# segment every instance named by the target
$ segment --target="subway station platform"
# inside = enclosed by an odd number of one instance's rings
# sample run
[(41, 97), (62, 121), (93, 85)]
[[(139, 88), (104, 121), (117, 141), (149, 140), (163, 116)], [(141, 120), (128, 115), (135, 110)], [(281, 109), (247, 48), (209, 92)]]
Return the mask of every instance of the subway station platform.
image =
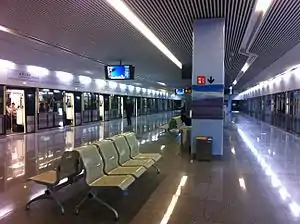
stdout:
[(33, 204), (28, 212), (24, 209), (26, 202), (35, 195), (42, 194), (44, 189), (40, 186), (26, 181), (28, 177), (50, 169), (65, 150), (96, 140), (105, 138), (129, 130), (124, 121), (118, 120), (104, 123), (65, 129), (54, 130), (32, 134), (11, 136), (0, 139), (1, 161), (0, 223), (20, 223), (25, 224), (54, 223), (103, 223), (160, 224), (225, 223), (231, 224), (238, 223), (273, 223), (299, 223), (300, 208), (298, 204), (299, 199), (299, 138), (247, 116), (235, 115), (232, 123), (226, 125), (224, 133), (224, 148), (225, 154), (222, 160), (210, 162), (191, 161), (189, 155), (180, 148), (179, 135), (167, 133), (161, 130), (159, 126), (165, 123), (173, 116), (171, 112), (139, 117), (133, 123), (133, 131), (136, 131), (142, 152), (160, 152), (163, 157), (158, 164), (161, 170), (161, 174), (149, 170), (143, 175), (124, 193), (108, 189), (99, 193), (103, 199), (115, 207), (121, 216), (119, 222), (114, 221), (112, 213), (104, 207), (93, 201), (85, 204), (78, 216), (73, 214), (74, 207), (82, 199), (87, 189), (82, 181), (60, 190), (57, 195), (63, 202), (66, 212), (62, 217), (55, 204), (50, 201), (39, 201)]

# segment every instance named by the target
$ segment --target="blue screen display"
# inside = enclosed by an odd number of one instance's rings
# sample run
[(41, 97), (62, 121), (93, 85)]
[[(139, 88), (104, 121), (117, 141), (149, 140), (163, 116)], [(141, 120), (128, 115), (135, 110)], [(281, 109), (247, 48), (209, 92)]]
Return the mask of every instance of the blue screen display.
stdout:
[(175, 89), (175, 94), (178, 95), (184, 95), (185, 90), (183, 89)]
[(113, 79), (117, 80), (122, 79), (126, 80), (127, 79), (131, 79), (131, 66), (129, 65), (111, 65), (106, 67), (107, 71), (106, 70), (107, 78), (109, 79)]

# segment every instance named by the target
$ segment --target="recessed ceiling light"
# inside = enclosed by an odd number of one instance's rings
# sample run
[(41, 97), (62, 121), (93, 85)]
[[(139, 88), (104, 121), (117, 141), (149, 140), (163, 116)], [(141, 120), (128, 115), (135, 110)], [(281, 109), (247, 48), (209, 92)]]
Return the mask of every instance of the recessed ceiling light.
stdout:
[(108, 83), (110, 88), (112, 89), (116, 89), (118, 85), (116, 82), (110, 81)]
[(156, 82), (159, 84), (163, 86), (166, 86), (166, 84), (162, 82)]
[(126, 19), (139, 31), (154, 45), (166, 56), (175, 64), (181, 69), (182, 69), (182, 64), (173, 54), (156, 36), (133, 12), (122, 0), (107, 0), (108, 3)]
[(27, 67), (27, 71), (30, 73), (40, 76), (45, 76), (49, 75), (49, 70), (45, 68), (37, 66), (29, 65)]
[(123, 83), (119, 84), (119, 86), (121, 90), (125, 90), (127, 87), (127, 85), (125, 84), (121, 84)]
[(241, 71), (244, 73), (247, 71), (250, 65), (246, 62), (242, 68)]
[(92, 74), (92, 72), (88, 70), (85, 70), (84, 73), (88, 74)]
[(255, 11), (260, 11), (264, 13), (267, 11), (271, 4), (273, 0), (258, 0), (256, 6)]
[(67, 82), (69, 82), (73, 80), (73, 75), (70, 73), (62, 71), (56, 71), (56, 76), (59, 80)]
[(5, 69), (14, 69), (16, 68), (16, 64), (14, 62), (6, 60), (0, 59), (0, 68)]
[(101, 79), (96, 79), (95, 81), (98, 86), (100, 87), (104, 87), (106, 85), (106, 81)]
[(91, 78), (86, 76), (81, 76), (80, 74), (79, 79), (80, 83), (84, 84), (88, 85), (87, 84), (91, 83), (92, 79)]

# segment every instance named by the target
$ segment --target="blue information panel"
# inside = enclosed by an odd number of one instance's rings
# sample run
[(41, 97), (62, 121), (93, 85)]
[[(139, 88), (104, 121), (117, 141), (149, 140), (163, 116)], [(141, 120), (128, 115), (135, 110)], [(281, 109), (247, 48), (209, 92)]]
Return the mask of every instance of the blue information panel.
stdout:
[(106, 69), (107, 79), (118, 80), (123, 80), (132, 79), (132, 77), (131, 70), (132, 70), (130, 65), (109, 65), (111, 66), (107, 66)]

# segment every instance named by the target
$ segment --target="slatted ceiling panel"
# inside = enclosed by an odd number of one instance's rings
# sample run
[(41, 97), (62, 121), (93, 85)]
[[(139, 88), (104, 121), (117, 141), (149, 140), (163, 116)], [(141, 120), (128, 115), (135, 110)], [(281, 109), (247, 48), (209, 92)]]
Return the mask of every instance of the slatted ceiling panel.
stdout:
[[(263, 54), (268, 51), (272, 50), (274, 45), (279, 42), (283, 42), (294, 33), (299, 34), (300, 10), (299, 12), (300, 5), (300, 1), (296, 0), (296, 1), (290, 0), (292, 1), (282, 1), (276, 0), (272, 8), (270, 8), (270, 13), (266, 17), (265, 21), (263, 24), (262, 28), (259, 33), (250, 50), (258, 54)], [(269, 40), (266, 44), (266, 37)]]
[(229, 75), (228, 82), (232, 81), (240, 70), (248, 58), (238, 54), (239, 48), (251, 14), (255, 1), (253, 0), (248, 1), (232, 0), (189, 0), (175, 1), (163, 0), (159, 1), (145, 0), (124, 0), (134, 11), (166, 45), (182, 62), (191, 62), (192, 50), (192, 41), (193, 23), (195, 19), (202, 18), (218, 18), (225, 17), (226, 46), (225, 65), (226, 74)]
[(253, 44), (250, 51), (256, 53), (259, 57), (253, 64), (241, 79), (236, 88), (242, 88), (246, 87), (247, 83), (251, 83), (252, 85), (251, 80), (258, 74), (284, 55), (287, 51), (291, 49), (296, 45), (300, 43), (300, 32), (299, 28), (300, 20), (300, 1), (296, 0), (283, 1), (281, 0), (274, 0), (274, 2), (266, 16), (261, 28), (258, 33), (258, 35)]

